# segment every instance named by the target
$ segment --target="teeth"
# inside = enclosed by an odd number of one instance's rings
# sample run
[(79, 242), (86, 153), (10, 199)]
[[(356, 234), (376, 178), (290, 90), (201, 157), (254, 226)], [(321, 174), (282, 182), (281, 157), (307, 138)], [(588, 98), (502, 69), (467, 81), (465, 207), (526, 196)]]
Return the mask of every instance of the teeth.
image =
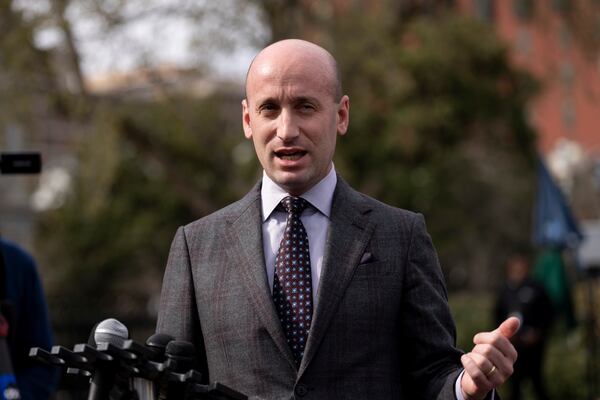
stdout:
[(302, 157), (305, 153), (306, 152), (299, 151), (297, 152), (289, 153), (281, 152), (277, 152), (276, 155), (279, 158), (285, 160), (296, 160)]
[(301, 154), (297, 153), (292, 153), (294, 154), (285, 154), (278, 156), (282, 159), (287, 160), (293, 160), (297, 159), (301, 157)]

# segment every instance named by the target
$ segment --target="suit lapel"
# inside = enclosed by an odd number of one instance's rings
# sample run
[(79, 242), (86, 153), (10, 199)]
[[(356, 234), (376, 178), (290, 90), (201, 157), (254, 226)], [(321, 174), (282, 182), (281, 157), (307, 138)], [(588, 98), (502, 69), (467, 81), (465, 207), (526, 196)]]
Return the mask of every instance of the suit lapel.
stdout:
[(352, 189), (338, 176), (338, 181), (334, 195), (328, 239), (325, 248), (326, 252), (318, 290), (316, 308), (304, 356), (300, 368), (298, 376), (302, 374), (308, 364), (314, 356), (328, 328), (330, 322), (337, 309), (340, 302), (374, 230), (374, 223), (370, 222), (367, 216), (370, 208), (364, 204), (359, 194)]
[(259, 318), (284, 356), (290, 363), (295, 370), (296, 366), (292, 354), (288, 346), (278, 317), (272, 299), (265, 268), (262, 238), (262, 221), (260, 195), (260, 183), (247, 195), (240, 205), (240, 214), (235, 213), (228, 221), (227, 238), (232, 245), (227, 247), (227, 256), (234, 264), (239, 266), (242, 278)]

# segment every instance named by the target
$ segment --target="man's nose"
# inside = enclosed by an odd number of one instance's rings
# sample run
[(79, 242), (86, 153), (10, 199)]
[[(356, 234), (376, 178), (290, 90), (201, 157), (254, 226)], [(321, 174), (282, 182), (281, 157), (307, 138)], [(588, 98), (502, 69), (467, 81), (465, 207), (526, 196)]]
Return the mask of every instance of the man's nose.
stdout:
[(277, 137), (284, 142), (288, 142), (299, 136), (299, 128), (292, 113), (284, 109), (279, 116), (278, 120), (277, 133)]

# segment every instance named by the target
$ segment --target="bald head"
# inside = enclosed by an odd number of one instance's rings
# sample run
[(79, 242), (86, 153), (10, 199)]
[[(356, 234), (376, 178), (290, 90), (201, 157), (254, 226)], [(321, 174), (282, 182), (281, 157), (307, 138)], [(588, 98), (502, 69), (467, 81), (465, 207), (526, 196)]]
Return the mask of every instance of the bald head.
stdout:
[(270, 45), (259, 53), (250, 66), (246, 81), (246, 98), (242, 102), (242, 120), (245, 138), (252, 140), (259, 160), (269, 178), (288, 193), (295, 196), (304, 193), (324, 178), (331, 170), (337, 137), (345, 135), (348, 129), (350, 101), (347, 95), (342, 96), (335, 61), (329, 52), (314, 44), (300, 40), (285, 40)]
[(325, 49), (313, 43), (307, 41), (296, 39), (288, 39), (276, 42), (268, 46), (258, 53), (251, 63), (246, 76), (246, 98), (248, 98), (250, 93), (249, 88), (256, 74), (270, 73), (276, 69), (280, 70), (282, 74), (289, 73), (291, 78), (295, 70), (302, 69), (309, 69), (313, 73), (317, 74), (326, 83), (334, 102), (339, 102), (342, 96), (342, 89), (341, 80), (336, 61), (332, 55)]

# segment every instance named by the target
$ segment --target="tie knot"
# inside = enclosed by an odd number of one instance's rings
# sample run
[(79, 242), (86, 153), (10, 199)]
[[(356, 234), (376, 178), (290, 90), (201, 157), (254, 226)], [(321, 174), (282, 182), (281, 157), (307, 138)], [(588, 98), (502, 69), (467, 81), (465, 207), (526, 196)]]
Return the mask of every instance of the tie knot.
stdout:
[(308, 202), (304, 199), (299, 197), (288, 196), (281, 200), (281, 204), (284, 209), (290, 214), (295, 214), (300, 215), (307, 206)]

